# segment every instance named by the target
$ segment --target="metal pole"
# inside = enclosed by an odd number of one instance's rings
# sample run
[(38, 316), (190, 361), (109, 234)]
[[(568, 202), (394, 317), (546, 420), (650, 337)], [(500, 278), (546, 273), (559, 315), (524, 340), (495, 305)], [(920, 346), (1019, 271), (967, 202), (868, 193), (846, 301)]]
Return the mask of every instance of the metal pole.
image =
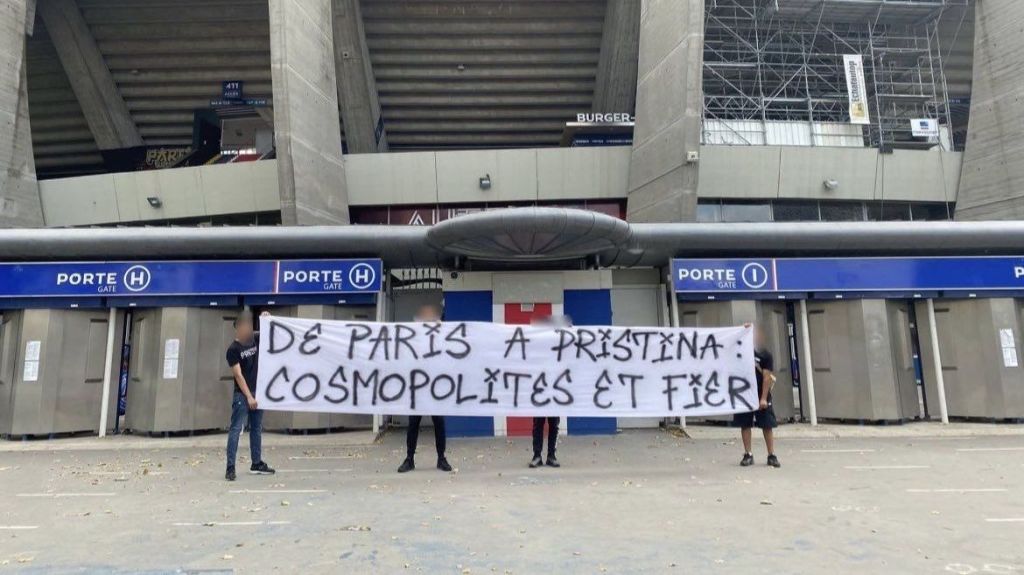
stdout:
[(104, 375), (102, 387), (101, 406), (99, 432), (99, 437), (105, 437), (109, 408), (109, 399), (111, 384), (111, 374), (113, 363), (114, 346), (116, 325), (116, 308), (111, 307), (109, 311), (105, 361), (104, 366)]
[[(384, 322), (386, 317), (385, 306), (385, 301), (387, 297), (390, 275), (385, 271), (385, 277), (381, 283), (382, 289), (377, 295), (375, 322)], [(374, 414), (372, 417), (372, 431), (375, 436), (380, 433), (383, 422), (383, 416), (380, 414)]]
[[(670, 320), (669, 325), (672, 327), (679, 327), (679, 311), (677, 294), (675, 293), (674, 288), (673, 278), (670, 272), (667, 276), (667, 287), (670, 298)], [(686, 428), (686, 416), (680, 416), (680, 427), (684, 429)]]
[(931, 345), (938, 395), (939, 406), (941, 422), (948, 425), (949, 421), (947, 406), (942, 365), (939, 346), (935, 312), (934, 309), (934, 300), (931, 298), (927, 298), (927, 309), (929, 325), (929, 336), (931, 341)]
[(817, 420), (816, 405), (813, 376), (813, 367), (811, 355), (808, 314), (806, 300), (800, 299), (800, 323), (802, 346), (801, 344), (802, 355), (800, 365), (802, 383), (806, 384), (808, 405), (809, 409), (810, 424), (815, 427), (818, 423)]

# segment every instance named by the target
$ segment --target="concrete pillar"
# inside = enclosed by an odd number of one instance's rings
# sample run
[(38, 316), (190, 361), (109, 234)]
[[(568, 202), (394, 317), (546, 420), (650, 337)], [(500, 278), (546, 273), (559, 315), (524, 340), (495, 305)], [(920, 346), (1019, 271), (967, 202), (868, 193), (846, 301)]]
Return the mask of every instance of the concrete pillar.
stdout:
[(0, 6), (0, 228), (11, 227), (40, 227), (44, 224), (32, 148), (28, 104), (26, 62), (26, 34), (32, 30), (35, 0), (5, 0)]
[(345, 131), (345, 139), (349, 153), (366, 153), (387, 151), (388, 147), (375, 80), (370, 59), (358, 0), (334, 0), (333, 36), (335, 47), (335, 59), (338, 94)]
[(970, 118), (967, 142), (963, 160), (961, 182), (956, 209), (956, 220), (1024, 220), (1024, 161), (1024, 141), (1021, 137), (1021, 120), (1024, 115), (1024, 57), (1024, 36), (1020, 33), (1024, 24), (1024, 3), (1017, 0), (985, 0), (975, 4), (975, 44)]
[(349, 223), (348, 203), (343, 164), (334, 54), (331, 0), (269, 0), (269, 11), (274, 109), (274, 120), (282, 219), (283, 225), (324, 225)]
[(600, 56), (595, 85), (594, 99), (592, 111), (602, 113), (634, 113), (636, 97), (640, 26), (640, 0), (607, 0)]
[(636, 100), (636, 117), (628, 187), (627, 220), (639, 222), (664, 222), (693, 221), (696, 214), (699, 148), (703, 102), (702, 80), (704, 18), (704, 0), (646, 0), (642, 5), (640, 21), (639, 58)]
[(106, 150), (139, 146), (143, 145), (143, 140), (122, 97), (91, 32), (74, 0), (45, 0), (39, 7), (40, 14), (99, 149)]

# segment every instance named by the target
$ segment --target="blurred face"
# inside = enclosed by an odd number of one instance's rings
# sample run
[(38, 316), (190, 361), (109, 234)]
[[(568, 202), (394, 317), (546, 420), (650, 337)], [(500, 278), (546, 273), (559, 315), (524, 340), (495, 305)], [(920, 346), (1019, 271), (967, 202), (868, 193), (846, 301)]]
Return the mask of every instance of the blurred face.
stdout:
[(766, 344), (766, 340), (763, 331), (759, 327), (755, 326), (754, 329), (754, 342), (756, 347), (763, 348)]
[(414, 319), (419, 322), (435, 322), (441, 320), (441, 314), (439, 308), (434, 305), (425, 305), (420, 307), (415, 316)]
[(235, 330), (235, 338), (242, 341), (250, 340), (253, 335), (253, 326), (251, 318), (239, 318), (236, 323)]

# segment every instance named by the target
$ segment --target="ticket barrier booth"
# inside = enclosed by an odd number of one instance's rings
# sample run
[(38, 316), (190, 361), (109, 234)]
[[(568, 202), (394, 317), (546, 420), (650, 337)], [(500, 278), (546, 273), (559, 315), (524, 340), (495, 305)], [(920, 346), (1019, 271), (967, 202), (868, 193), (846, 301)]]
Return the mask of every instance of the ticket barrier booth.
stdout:
[[(935, 327), (948, 413), (950, 417), (986, 421), (1024, 421), (1024, 373), (1021, 362), (1024, 352), (1021, 340), (1024, 333), (1024, 300), (1006, 297), (934, 299)], [(921, 318), (922, 350), (929, 413), (939, 413), (937, 382), (933, 349), (930, 338), (931, 328), (926, 302), (916, 302), (917, 316)]]
[[(719, 299), (715, 296), (704, 296), (703, 301), (685, 300), (678, 302), (678, 325), (682, 327), (717, 327), (741, 325), (747, 323), (758, 324), (764, 332), (768, 349), (773, 354), (776, 382), (773, 392), (773, 408), (780, 423), (796, 420), (800, 415), (794, 396), (795, 384), (792, 366), (796, 357), (792, 350), (790, 334), (792, 327), (790, 316), (792, 311), (786, 301), (746, 299), (741, 300)], [(713, 416), (689, 419), (693, 421), (713, 421), (724, 422), (731, 421), (731, 416)]]
[[(899, 423), (920, 419), (925, 416), (919, 391), (918, 360), (914, 303), (904, 299), (847, 299), (844, 295), (830, 294), (827, 299), (810, 299), (806, 301), (808, 338), (813, 376), (817, 418), (850, 422)], [(803, 336), (798, 331), (798, 341), (804, 346)], [(808, 401), (805, 388), (802, 392), (802, 401)]]
[[(111, 316), (98, 300), (26, 301), (1, 300), (0, 317), (0, 436), (11, 438), (98, 431), (99, 427), (109, 322)], [(117, 366), (113, 365), (112, 376), (116, 377)], [(122, 322), (122, 316), (116, 315), (114, 321)], [(113, 427), (112, 420), (108, 420), (108, 429)], [(116, 400), (116, 389), (111, 394)]]
[[(225, 360), (225, 351), (234, 339), (233, 323), (241, 309), (238, 297), (228, 298), (206, 298), (202, 300), (112, 301), (113, 305), (121, 306), (130, 322), (130, 328), (124, 332), (123, 348), (127, 346), (125, 413), (121, 427), (137, 433), (162, 434), (226, 429), (230, 419), (233, 378)], [(149, 305), (162, 307), (136, 307)]]
[[(130, 353), (128, 365), (125, 427), (137, 433), (162, 434), (226, 429), (230, 420), (231, 402), (236, 383), (225, 358), (225, 351), (234, 339), (234, 322), (243, 306), (285, 317), (370, 320), (375, 319), (374, 297), (348, 296), (352, 303), (340, 304), (337, 299), (281, 297), (209, 298), (189, 302), (192, 306), (137, 308), (138, 301), (117, 301), (117, 305), (130, 306), (131, 329), (126, 335)], [(264, 429), (274, 431), (299, 431), (368, 428), (372, 426), (372, 416), (297, 412), (265, 412)], [(197, 307), (201, 300), (208, 307)], [(162, 304), (176, 303), (163, 299)]]
[[(569, 315), (575, 325), (625, 325), (664, 324), (668, 321), (663, 287), (656, 270), (573, 270), (561, 271), (456, 272), (445, 276), (443, 282), (445, 321), (475, 321), (514, 324), (529, 324), (534, 317)], [(449, 417), (447, 421), (448, 436), (452, 437), (481, 436), (529, 436), (532, 429), (532, 418), (526, 417)], [(569, 417), (564, 419), (559, 431), (564, 434), (613, 434), (621, 423), (634, 427), (638, 425), (657, 426), (661, 420), (651, 418), (628, 422), (606, 417)]]
[[(798, 417), (816, 423), (820, 419), (851, 422), (900, 423), (929, 417), (928, 391), (923, 384), (929, 376), (923, 371), (917, 301), (925, 302), (937, 292), (917, 288), (920, 283), (945, 281), (944, 274), (923, 275), (935, 266), (960, 265), (927, 258), (796, 258), (778, 259), (673, 260), (671, 273), (678, 302), (680, 324), (697, 326), (734, 325), (749, 321), (760, 324), (775, 360), (777, 381), (773, 404), (780, 420)], [(795, 396), (778, 392), (795, 383)]]

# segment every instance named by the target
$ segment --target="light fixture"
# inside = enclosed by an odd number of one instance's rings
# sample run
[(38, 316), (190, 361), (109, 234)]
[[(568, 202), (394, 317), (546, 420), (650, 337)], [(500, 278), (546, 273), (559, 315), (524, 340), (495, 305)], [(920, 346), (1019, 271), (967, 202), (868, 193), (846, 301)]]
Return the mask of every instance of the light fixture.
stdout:
[(151, 196), (146, 198), (150, 206), (154, 208), (158, 208), (162, 207), (162, 201), (159, 197)]
[(826, 190), (833, 191), (839, 188), (839, 184), (838, 180), (834, 179), (827, 179), (823, 181), (823, 186)]
[(489, 190), (492, 186), (492, 182), (489, 174), (485, 174), (485, 176), (479, 179), (479, 185), (480, 189), (485, 190)]

